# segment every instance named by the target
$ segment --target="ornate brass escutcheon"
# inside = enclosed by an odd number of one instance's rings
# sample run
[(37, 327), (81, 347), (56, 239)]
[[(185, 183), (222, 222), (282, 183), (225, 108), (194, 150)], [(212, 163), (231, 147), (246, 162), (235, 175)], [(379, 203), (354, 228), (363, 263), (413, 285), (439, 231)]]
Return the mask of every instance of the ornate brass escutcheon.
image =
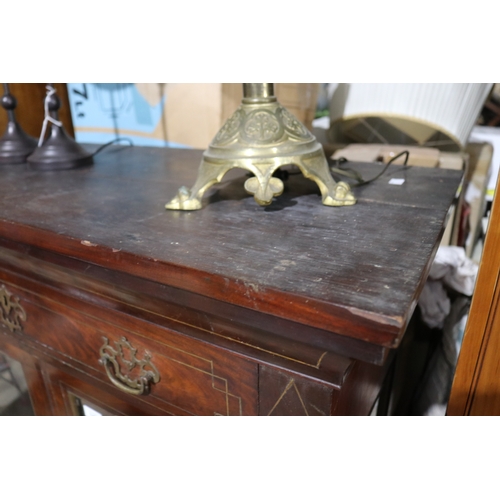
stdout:
[(0, 323), (4, 324), (11, 332), (15, 332), (17, 330), (22, 330), (22, 322), (26, 321), (27, 316), (25, 311), (19, 302), (19, 298), (14, 296), (8, 291), (3, 284), (0, 288)]
[(100, 349), (100, 356), (99, 363), (103, 365), (110, 380), (116, 387), (129, 394), (138, 395), (144, 395), (150, 392), (151, 383), (156, 383), (161, 379), (157, 369), (151, 361), (151, 355), (146, 351), (143, 360), (136, 357), (137, 351), (124, 336), (115, 343), (116, 349), (110, 346), (107, 338), (103, 337), (104, 343)]

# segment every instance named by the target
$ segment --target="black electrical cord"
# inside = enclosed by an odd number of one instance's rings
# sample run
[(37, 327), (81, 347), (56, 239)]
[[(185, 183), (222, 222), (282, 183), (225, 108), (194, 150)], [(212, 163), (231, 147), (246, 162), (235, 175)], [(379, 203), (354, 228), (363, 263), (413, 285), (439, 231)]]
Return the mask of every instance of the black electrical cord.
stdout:
[(131, 139), (127, 138), (119, 137), (120, 138), (116, 138), (109, 142), (102, 145), (94, 152), (93, 152), (91, 156), (93, 157), (95, 156), (107, 147), (117, 142), (122, 141), (128, 141), (130, 146), (133, 146), (133, 143)]
[(395, 156), (388, 161), (381, 172), (371, 179), (365, 180), (359, 173), (352, 169), (348, 167), (342, 167), (341, 165), (348, 162), (347, 158), (342, 157), (335, 160), (337, 167), (330, 166), (331, 172), (342, 176), (346, 176), (354, 179), (358, 182), (353, 186), (356, 187), (368, 184), (376, 180), (382, 176), (387, 170), (390, 165), (397, 159), (404, 155), (406, 156), (404, 161), (404, 165), (406, 168), (409, 156), (409, 151), (405, 150)]
[[(355, 180), (356, 182), (352, 187), (356, 187), (368, 184), (380, 178), (387, 170), (390, 165), (397, 159), (404, 155), (405, 155), (404, 168), (409, 168), (407, 164), (409, 157), (409, 151), (405, 150), (395, 156), (388, 161), (381, 172), (371, 179), (366, 180), (355, 170), (346, 166), (342, 168), (342, 165), (349, 162), (344, 156), (334, 160), (334, 164), (338, 166), (329, 166), (331, 173), (350, 178)], [(277, 177), (284, 181), (287, 180), (289, 175), (301, 174), (300, 170), (291, 171), (282, 169), (277, 169), (273, 174), (273, 176)]]

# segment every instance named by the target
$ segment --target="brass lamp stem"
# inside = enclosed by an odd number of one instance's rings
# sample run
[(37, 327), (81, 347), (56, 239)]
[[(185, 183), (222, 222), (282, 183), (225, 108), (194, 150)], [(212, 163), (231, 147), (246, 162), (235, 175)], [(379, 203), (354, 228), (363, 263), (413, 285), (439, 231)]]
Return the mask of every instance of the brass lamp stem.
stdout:
[(243, 83), (243, 102), (248, 103), (260, 103), (275, 102), (276, 98), (274, 95), (274, 83)]

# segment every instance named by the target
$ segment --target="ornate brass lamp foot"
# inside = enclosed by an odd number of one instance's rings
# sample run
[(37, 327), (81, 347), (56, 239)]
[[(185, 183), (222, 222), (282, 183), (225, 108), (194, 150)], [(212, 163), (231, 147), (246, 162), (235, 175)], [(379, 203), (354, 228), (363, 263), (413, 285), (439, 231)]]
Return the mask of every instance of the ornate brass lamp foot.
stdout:
[(204, 193), (210, 186), (221, 181), (226, 172), (233, 168), (241, 168), (247, 170), (254, 175), (245, 182), (245, 190), (252, 195), (258, 204), (264, 206), (269, 205), (274, 197), (280, 195), (284, 190), (283, 182), (272, 174), (281, 166), (292, 164), (298, 166), (304, 176), (316, 182), (321, 191), (323, 204), (330, 206), (353, 205), (356, 201), (348, 184), (342, 182), (336, 183), (331, 176), (322, 147), (304, 125), (281, 105), (273, 94), (273, 84), (244, 84), (244, 97), (240, 106), (222, 127), (205, 152), (199, 168), (198, 177), (192, 189), (181, 187), (176, 196), (164, 207), (168, 209), (183, 210), (196, 210), (202, 208), (201, 200)]

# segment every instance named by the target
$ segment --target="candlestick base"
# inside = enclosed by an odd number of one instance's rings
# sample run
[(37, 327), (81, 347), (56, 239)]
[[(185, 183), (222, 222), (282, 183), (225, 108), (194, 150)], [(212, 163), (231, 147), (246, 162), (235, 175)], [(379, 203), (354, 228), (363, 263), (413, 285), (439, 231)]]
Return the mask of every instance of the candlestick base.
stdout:
[(4, 83), (4, 94), (1, 99), (1, 106), (7, 111), (8, 119), (6, 131), (0, 139), (0, 163), (7, 163), (12, 164), (25, 163), (26, 159), (33, 151), (36, 147), (36, 140), (24, 132), (16, 120), (15, 115), (15, 110), (17, 106), (17, 99), (10, 93), (9, 84)]
[(42, 170), (65, 170), (87, 166), (93, 164), (93, 154), (88, 152), (73, 139), (69, 136), (58, 118), (58, 111), (61, 106), (61, 102), (53, 86), (50, 83), (47, 87), (47, 95), (45, 99), (45, 120), (42, 129), (42, 136), (45, 136), (45, 126), (49, 121), (51, 127), (49, 136), (27, 159), (28, 163), (34, 168)]
[(63, 127), (55, 125), (51, 125), (51, 132), (47, 140), (30, 155), (27, 160), (31, 167), (42, 170), (64, 170), (87, 166), (93, 164), (93, 154), (88, 152), (68, 135)]
[(283, 182), (272, 174), (282, 165), (296, 165), (304, 176), (314, 181), (319, 187), (324, 205), (333, 206), (353, 205), (356, 201), (348, 184), (342, 182), (336, 183), (331, 175), (322, 146), (303, 124), (283, 107), (273, 96), (262, 99), (243, 99), (242, 103), (233, 115), (227, 120), (203, 155), (196, 181), (192, 189), (181, 187), (175, 197), (165, 205), (165, 209), (182, 210), (197, 210), (203, 207), (201, 201), (206, 190), (214, 184), (220, 182), (225, 174), (232, 168), (241, 168), (247, 170), (254, 175), (244, 183), (245, 190), (254, 196), (255, 201), (262, 206), (269, 205), (274, 197), (280, 195), (284, 188)]
[(26, 158), (31, 154), (36, 147), (36, 140), (25, 133), (16, 121), (8, 121), (7, 130), (0, 139), (0, 163), (18, 164), (26, 162)]

